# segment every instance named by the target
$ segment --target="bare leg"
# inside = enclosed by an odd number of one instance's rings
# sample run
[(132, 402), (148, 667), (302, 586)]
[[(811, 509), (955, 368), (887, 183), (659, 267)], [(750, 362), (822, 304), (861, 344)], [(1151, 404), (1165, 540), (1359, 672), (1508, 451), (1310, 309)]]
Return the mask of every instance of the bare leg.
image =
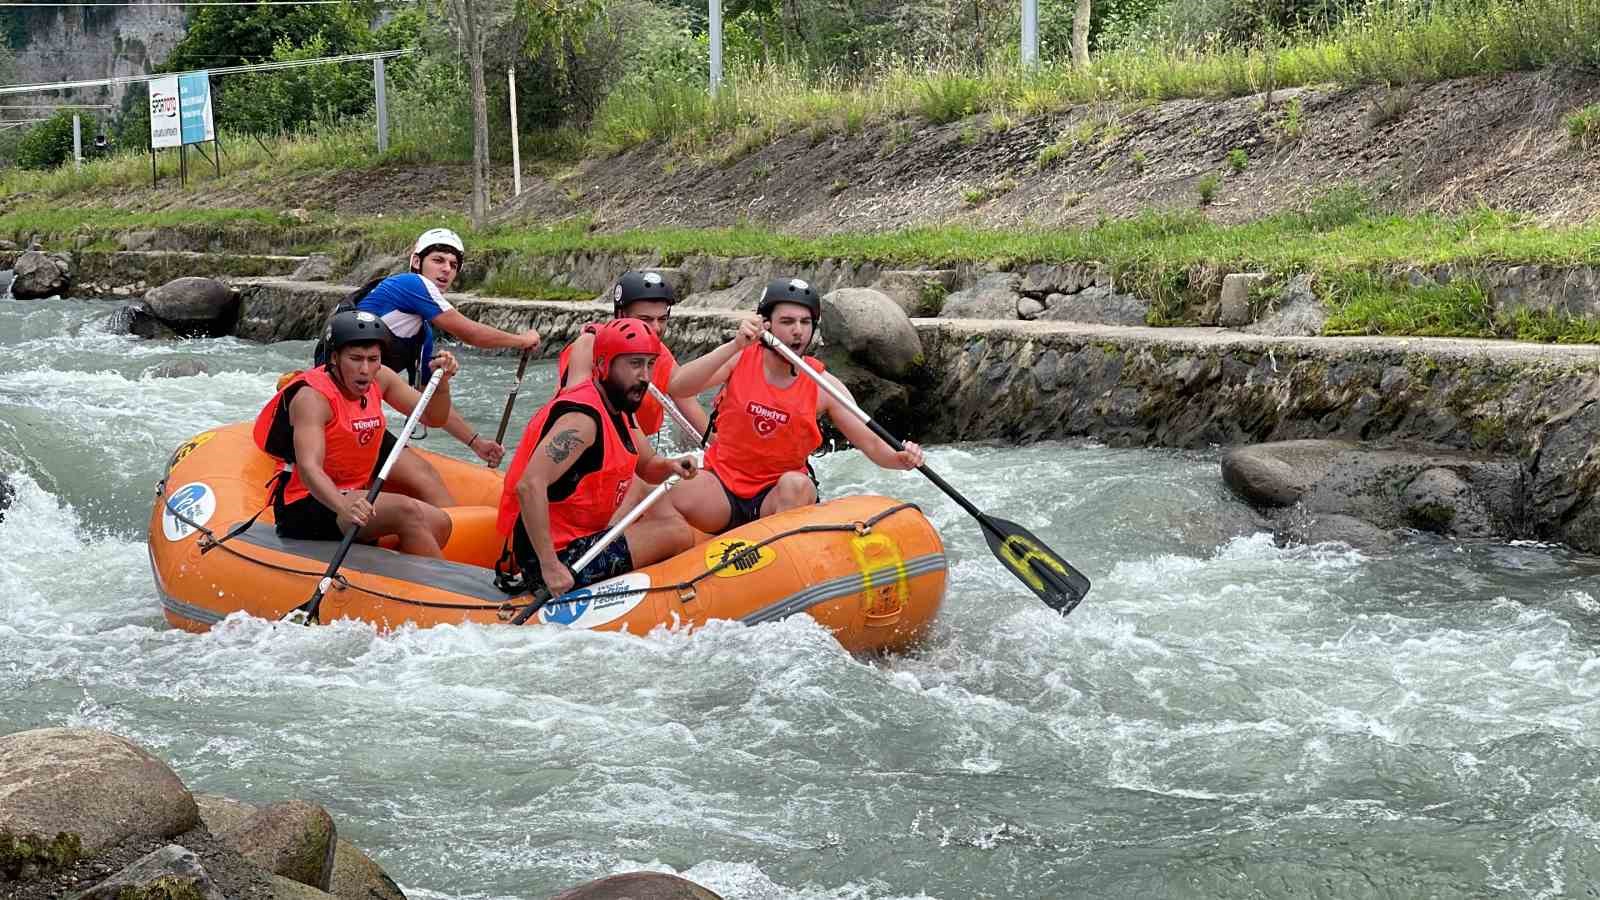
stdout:
[(449, 539), (452, 528), (451, 520), (442, 509), (402, 495), (380, 493), (374, 505), (374, 515), (358, 535), (364, 540), (375, 541), (385, 535), (392, 534), (398, 536), (400, 552), (436, 558), (442, 556), (441, 548)]
[(402, 452), (385, 483), (384, 490), (414, 498), (438, 508), (455, 506), (456, 502), (436, 468), (419, 454), (408, 447)]
[(726, 528), (732, 516), (732, 511), (720, 482), (709, 470), (702, 470), (692, 479), (680, 483), (666, 496), (674, 510), (691, 526), (699, 531), (715, 534)]
[(786, 510), (814, 504), (817, 500), (815, 488), (810, 479), (804, 472), (792, 471), (782, 475), (774, 487), (763, 501), (761, 511), (763, 518)]
[(688, 522), (669, 503), (658, 503), (656, 509), (664, 509), (660, 514), (643, 516), (627, 528), (624, 533), (635, 569), (669, 558), (688, 549), (693, 545), (695, 536)]

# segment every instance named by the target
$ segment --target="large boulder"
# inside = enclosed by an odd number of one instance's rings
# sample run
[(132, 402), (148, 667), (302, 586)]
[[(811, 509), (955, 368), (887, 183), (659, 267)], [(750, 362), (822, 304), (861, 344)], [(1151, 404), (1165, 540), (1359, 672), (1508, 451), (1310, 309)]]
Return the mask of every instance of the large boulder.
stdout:
[(76, 896), (73, 900), (123, 900), (127, 898), (167, 898), (187, 900), (228, 900), (206, 870), (197, 854), (177, 844), (169, 844), (142, 857), (116, 874)]
[(821, 297), (821, 332), (827, 343), (843, 348), (870, 370), (886, 378), (905, 379), (923, 362), (921, 342), (908, 317), (893, 300), (881, 292), (867, 288), (841, 288)]
[(111, 332), (119, 334), (128, 334), (147, 339), (166, 339), (178, 337), (178, 332), (155, 315), (143, 301), (123, 305), (113, 314), (110, 324)]
[(334, 268), (333, 260), (325, 254), (311, 254), (297, 267), (289, 277), (294, 280), (305, 281), (329, 281), (333, 278)]
[(1297, 440), (1245, 446), (1231, 449), (1222, 457), (1221, 468), (1224, 483), (1236, 496), (1256, 507), (1275, 508), (1292, 506), (1299, 501), (1309, 488), (1325, 475), (1337, 456), (1358, 447), (1352, 442), (1327, 440)]
[(721, 900), (720, 895), (679, 876), (660, 873), (637, 872), (609, 876), (572, 888), (554, 896), (549, 900)]
[(288, 801), (263, 807), (232, 829), (220, 835), (244, 857), (269, 872), (323, 890), (329, 889), (334, 866), (334, 857), (337, 835), (331, 816), (320, 806), (303, 801)]
[(11, 293), (16, 299), (34, 299), (62, 295), (70, 284), (70, 259), (60, 254), (49, 254), (36, 250), (28, 250), (19, 256), (14, 266)]
[(0, 828), (19, 836), (75, 835), (84, 853), (91, 853), (129, 838), (169, 838), (187, 831), (199, 823), (198, 807), (190, 793), (169, 767), (133, 743), (115, 735), (89, 729), (51, 728), (17, 733), (0, 738)]
[(186, 336), (222, 337), (232, 333), (237, 322), (240, 304), (238, 293), (227, 284), (212, 278), (191, 276), (175, 279), (147, 293), (143, 301), (148, 311), (180, 334)]
[(1000, 272), (985, 274), (972, 288), (947, 295), (938, 315), (944, 318), (959, 318), (1016, 320), (1021, 277), (1010, 273)]
[[(404, 893), (379, 865), (358, 848), (343, 839), (337, 839), (332, 872), (328, 892), (344, 900), (405, 900)], [(195, 798), (205, 825), (213, 834), (224, 835), (235, 830), (260, 810), (254, 805), (216, 794), (196, 794)]]

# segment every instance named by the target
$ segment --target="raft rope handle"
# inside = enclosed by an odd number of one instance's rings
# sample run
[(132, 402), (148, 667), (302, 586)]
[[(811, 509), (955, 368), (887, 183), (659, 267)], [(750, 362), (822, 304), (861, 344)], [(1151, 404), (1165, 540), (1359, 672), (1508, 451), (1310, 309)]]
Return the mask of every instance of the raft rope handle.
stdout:
[[(921, 510), (915, 503), (903, 503), (885, 510), (862, 522), (804, 526), (777, 534), (747, 548), (755, 551), (787, 537), (808, 533), (852, 531), (864, 524), (869, 528), (890, 516), (909, 509)], [(342, 587), (376, 597), (423, 608), (450, 609), (464, 611), (497, 611), (503, 604), (487, 603), (473, 605), (433, 602), (395, 595), (352, 583), (340, 577)], [(680, 602), (687, 603), (696, 598), (695, 584), (732, 564), (731, 559), (688, 581), (620, 591), (607, 596), (623, 597), (663, 591), (676, 591)], [(307, 571), (255, 558), (231, 546), (218, 544), (221, 549), (247, 562), (254, 563), (268, 569), (285, 573), (320, 578), (322, 573), (318, 571)], [(735, 558), (744, 555), (742, 550)], [(205, 532), (204, 527), (194, 526)]]
[(163, 506), (178, 520), (202, 535), (198, 542), (201, 556), (225, 544), (250, 528), (273, 502), (274, 498), (286, 486), (291, 469), (286, 468), (275, 474), (267, 483), (269, 487), (268, 500), (254, 515), (233, 527), (219, 540), (213, 531), (187, 517), (172, 505), (170, 495), (165, 495), (166, 478), (161, 479), (156, 486), (156, 494), (162, 497)]

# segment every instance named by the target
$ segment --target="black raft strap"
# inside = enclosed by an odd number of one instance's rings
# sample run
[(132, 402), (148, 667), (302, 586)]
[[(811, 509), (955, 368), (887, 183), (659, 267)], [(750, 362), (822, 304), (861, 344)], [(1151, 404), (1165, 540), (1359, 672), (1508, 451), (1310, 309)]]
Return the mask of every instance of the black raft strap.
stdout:
[(204, 541), (200, 551), (202, 555), (226, 543), (251, 528), (268, 507), (273, 505), (281, 496), (288, 482), (292, 469), (284, 467), (267, 482), (268, 489), (268, 498), (263, 506), (248, 519), (236, 525), (221, 538)]

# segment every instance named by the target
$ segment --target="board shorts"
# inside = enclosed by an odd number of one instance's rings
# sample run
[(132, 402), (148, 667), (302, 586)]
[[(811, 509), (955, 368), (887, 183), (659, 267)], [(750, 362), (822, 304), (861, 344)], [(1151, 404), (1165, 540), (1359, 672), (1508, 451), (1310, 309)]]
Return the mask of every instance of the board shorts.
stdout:
[[(634, 567), (626, 536), (620, 535), (581, 571), (574, 571), (574, 589), (596, 583), (632, 571)], [(512, 541), (512, 552), (522, 573), (523, 585), (527, 591), (536, 591), (543, 586), (540, 563), (519, 517), (514, 529)], [(609, 528), (573, 539), (567, 546), (556, 553), (557, 557), (570, 571), (579, 558), (605, 535)]]
[[(336, 513), (315, 498), (309, 495), (289, 504), (283, 504), (281, 490), (274, 492), (273, 503), (277, 534), (284, 538), (304, 540), (342, 541), (343, 531), (338, 524)], [(383, 464), (397, 442), (396, 436), (386, 429), (381, 442), (380, 451), (369, 480), (375, 479)]]
[[(761, 519), (761, 508), (766, 498), (776, 486), (777, 482), (767, 485), (750, 498), (741, 498), (724, 484), (712, 469), (705, 470), (717, 479), (718, 483), (722, 488), (730, 507), (730, 519), (719, 534)], [(820, 485), (813, 469), (808, 461), (806, 465), (806, 472), (812, 483), (818, 502), (821, 496)]]

